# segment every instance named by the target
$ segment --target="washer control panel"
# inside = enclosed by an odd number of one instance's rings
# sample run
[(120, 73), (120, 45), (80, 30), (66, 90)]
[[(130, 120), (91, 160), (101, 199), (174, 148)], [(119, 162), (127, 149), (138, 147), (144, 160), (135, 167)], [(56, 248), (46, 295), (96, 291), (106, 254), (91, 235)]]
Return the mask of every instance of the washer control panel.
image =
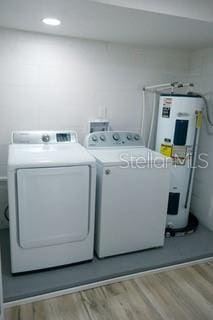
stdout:
[(78, 143), (77, 134), (75, 131), (16, 131), (12, 133), (12, 137), (11, 142), (13, 144), (52, 144), (71, 143)]
[(132, 146), (134, 147), (141, 146), (139, 147), (144, 146), (144, 142), (140, 134), (139, 134), (135, 132), (113, 131), (109, 131), (105, 132), (95, 132), (90, 134), (86, 137), (84, 145), (88, 148), (92, 148), (111, 147), (126, 147)]

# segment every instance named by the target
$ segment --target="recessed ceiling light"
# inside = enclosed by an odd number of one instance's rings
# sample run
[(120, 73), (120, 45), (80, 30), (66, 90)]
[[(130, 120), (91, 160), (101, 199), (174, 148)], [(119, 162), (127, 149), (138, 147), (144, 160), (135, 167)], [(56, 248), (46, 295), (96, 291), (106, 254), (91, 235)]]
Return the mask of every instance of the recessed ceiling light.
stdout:
[(42, 22), (48, 25), (53, 26), (57, 26), (61, 24), (61, 21), (59, 19), (55, 18), (46, 18), (42, 19)]

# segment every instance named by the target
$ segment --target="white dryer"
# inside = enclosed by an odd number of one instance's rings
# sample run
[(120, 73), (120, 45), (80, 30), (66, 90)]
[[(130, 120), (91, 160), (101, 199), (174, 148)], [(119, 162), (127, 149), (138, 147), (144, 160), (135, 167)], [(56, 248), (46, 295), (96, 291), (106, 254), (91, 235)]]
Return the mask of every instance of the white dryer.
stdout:
[(128, 132), (109, 132), (90, 133), (85, 140), (85, 145), (97, 161), (97, 179), (96, 202), (96, 219), (95, 246), (96, 252), (99, 257), (105, 257), (130, 252), (163, 246), (165, 230), (168, 197), (171, 160), (158, 153), (145, 148), (141, 136), (136, 133)]
[(77, 142), (77, 134), (72, 131), (48, 132), (30, 131), (28, 132), (13, 132), (12, 137), (12, 142), (9, 146), (8, 167), (8, 181), (9, 205), (11, 257), (12, 267), (12, 273), (16, 273), (74, 263), (93, 258), (94, 242), (94, 219), (96, 172), (95, 160), (88, 151)]

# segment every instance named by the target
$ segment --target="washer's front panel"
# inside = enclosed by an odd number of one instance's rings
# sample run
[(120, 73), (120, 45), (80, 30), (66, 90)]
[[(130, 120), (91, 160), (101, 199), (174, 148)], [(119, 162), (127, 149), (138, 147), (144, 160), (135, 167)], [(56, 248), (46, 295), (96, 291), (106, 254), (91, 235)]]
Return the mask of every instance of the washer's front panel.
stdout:
[(168, 190), (169, 184), (169, 170), (153, 168), (134, 169), (130, 168), (125, 169), (118, 167), (103, 167), (99, 166), (98, 171), (98, 185), (101, 187), (97, 196), (97, 216), (98, 216), (96, 228), (96, 250), (99, 257), (104, 257), (122, 253), (146, 249), (148, 248), (162, 246), (164, 242), (164, 234), (166, 218), (167, 200), (165, 196)]

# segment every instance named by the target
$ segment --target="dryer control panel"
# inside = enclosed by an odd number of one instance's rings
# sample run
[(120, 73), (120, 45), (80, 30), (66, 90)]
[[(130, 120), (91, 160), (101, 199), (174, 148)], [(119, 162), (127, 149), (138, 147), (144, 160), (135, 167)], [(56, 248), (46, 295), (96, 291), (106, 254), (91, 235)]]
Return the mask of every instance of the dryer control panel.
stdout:
[(13, 144), (52, 144), (71, 143), (78, 143), (77, 134), (75, 131), (16, 131), (12, 133), (12, 137), (11, 142)]
[(144, 146), (144, 142), (143, 139), (140, 134), (139, 134), (135, 132), (115, 131), (109, 131), (105, 132), (95, 132), (88, 135), (85, 139), (84, 146), (87, 148), (93, 148), (114, 147), (131, 147), (129, 146), (135, 147), (140, 146), (138, 147)]

